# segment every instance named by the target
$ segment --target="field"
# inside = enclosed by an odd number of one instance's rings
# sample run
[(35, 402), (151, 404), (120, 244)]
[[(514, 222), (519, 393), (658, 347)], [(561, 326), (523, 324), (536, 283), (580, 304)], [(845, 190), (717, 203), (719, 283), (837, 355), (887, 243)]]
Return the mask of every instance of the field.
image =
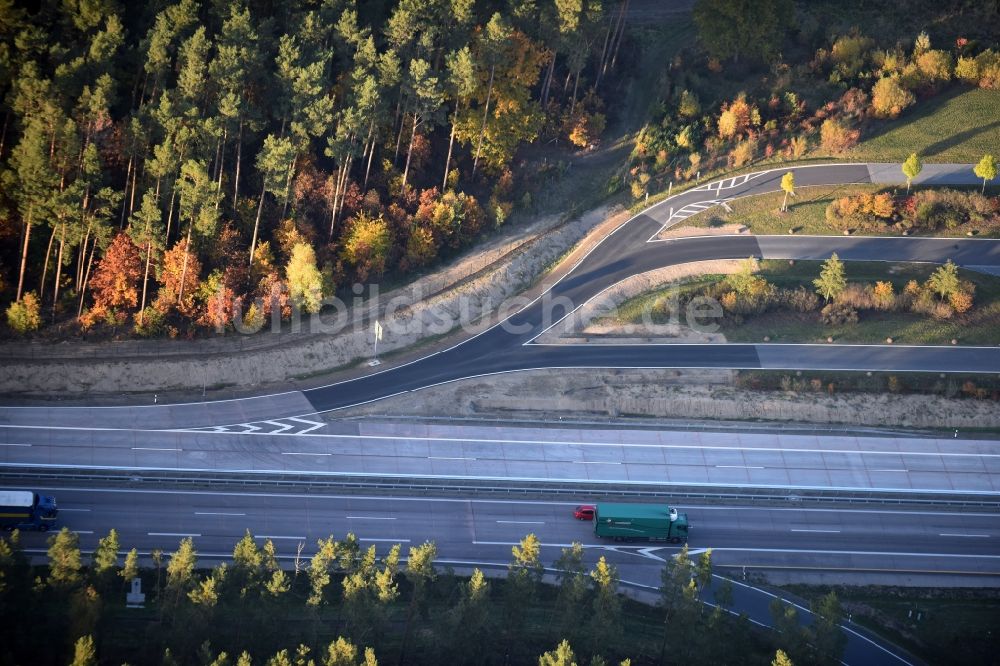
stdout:
[(940, 162), (976, 163), (986, 153), (996, 154), (1000, 149), (1000, 90), (974, 89), (961, 86), (956, 89), (935, 97), (920, 101), (896, 120), (876, 126), (846, 157), (855, 160), (882, 161), (903, 161), (911, 152), (917, 152), (926, 162)]
[[(823, 343), (830, 337), (838, 343), (884, 343), (890, 336), (895, 344), (949, 344), (953, 339), (964, 345), (994, 345), (1000, 343), (1000, 278), (961, 270), (962, 277), (976, 284), (975, 303), (971, 311), (948, 320), (938, 320), (924, 314), (866, 310), (859, 312), (859, 323), (836, 326), (825, 326), (820, 323), (817, 312), (804, 313), (779, 310), (746, 317), (740, 325), (728, 318), (723, 321), (720, 330), (730, 342), (761, 342), (766, 337), (777, 343)], [(878, 262), (846, 262), (846, 274), (849, 282), (891, 281), (898, 294), (909, 279), (924, 282), (935, 268), (917, 264), (889, 264)], [(622, 323), (638, 323), (646, 309), (650, 310), (654, 322), (664, 318), (662, 304), (668, 295), (678, 293), (682, 296), (721, 280), (723, 276), (704, 276), (698, 280), (678, 287), (669, 287), (637, 296), (621, 304), (616, 320)], [(802, 261), (793, 264), (783, 261), (763, 261), (759, 274), (777, 287), (792, 288), (803, 285), (810, 289), (820, 270), (820, 262)]]

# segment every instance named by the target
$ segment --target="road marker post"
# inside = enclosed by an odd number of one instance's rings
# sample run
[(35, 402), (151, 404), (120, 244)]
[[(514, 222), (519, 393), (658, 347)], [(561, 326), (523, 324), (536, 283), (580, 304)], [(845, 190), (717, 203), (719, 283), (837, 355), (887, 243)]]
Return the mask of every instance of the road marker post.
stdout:
[(380, 361), (377, 355), (377, 348), (378, 342), (382, 339), (383, 329), (379, 321), (376, 318), (374, 329), (374, 340), (373, 359), (368, 364), (371, 368), (380, 365)]

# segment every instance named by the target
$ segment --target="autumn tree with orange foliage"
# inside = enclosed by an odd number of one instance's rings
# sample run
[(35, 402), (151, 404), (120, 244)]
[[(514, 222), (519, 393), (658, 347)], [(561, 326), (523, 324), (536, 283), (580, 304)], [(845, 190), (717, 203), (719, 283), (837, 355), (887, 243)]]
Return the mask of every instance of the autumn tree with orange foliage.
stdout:
[(81, 317), (81, 322), (87, 328), (98, 320), (111, 318), (117, 321), (124, 319), (125, 313), (119, 311), (120, 308), (134, 309), (138, 306), (139, 284), (142, 274), (142, 262), (139, 250), (126, 233), (119, 233), (114, 239), (99, 262), (89, 283), (94, 299), (93, 307)]
[[(193, 252), (189, 252), (187, 240), (183, 238), (165, 253), (157, 276), (160, 286), (155, 306), (160, 311), (166, 313), (174, 306), (182, 315), (192, 317), (196, 312), (195, 296), (200, 282), (201, 262)], [(183, 299), (178, 302), (178, 297), (181, 291), (183, 279)]]

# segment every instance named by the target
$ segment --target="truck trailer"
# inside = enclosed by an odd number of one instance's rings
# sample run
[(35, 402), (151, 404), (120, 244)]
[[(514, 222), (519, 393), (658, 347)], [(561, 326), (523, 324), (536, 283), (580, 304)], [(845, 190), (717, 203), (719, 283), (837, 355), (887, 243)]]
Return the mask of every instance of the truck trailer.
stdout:
[(55, 527), (58, 511), (55, 498), (50, 496), (44, 496), (32, 491), (0, 489), (0, 528), (8, 531), (19, 530), (28, 530), (47, 531)]
[(594, 527), (595, 535), (602, 538), (610, 538), (616, 541), (667, 541), (673, 543), (679, 543), (688, 541), (689, 526), (687, 514), (678, 513), (676, 509), (660, 504), (598, 503), (594, 513)]

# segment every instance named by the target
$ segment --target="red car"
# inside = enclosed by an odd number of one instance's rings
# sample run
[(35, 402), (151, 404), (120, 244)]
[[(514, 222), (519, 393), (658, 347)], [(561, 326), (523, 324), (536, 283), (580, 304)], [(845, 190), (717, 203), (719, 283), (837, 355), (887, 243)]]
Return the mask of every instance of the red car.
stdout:
[(579, 520), (593, 520), (595, 512), (595, 505), (580, 505), (575, 507), (573, 516)]

